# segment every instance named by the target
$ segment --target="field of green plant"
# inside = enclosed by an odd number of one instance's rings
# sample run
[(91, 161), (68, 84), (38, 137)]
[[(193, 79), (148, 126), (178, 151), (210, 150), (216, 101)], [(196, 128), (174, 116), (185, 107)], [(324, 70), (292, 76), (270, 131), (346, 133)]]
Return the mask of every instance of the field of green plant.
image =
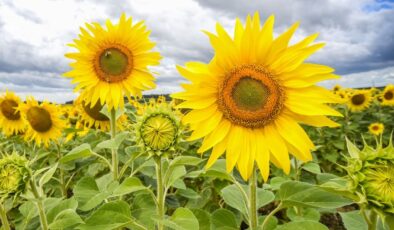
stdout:
[(394, 115), (394, 85), (388, 85), (379, 89), (350, 89), (337, 86), (330, 90), (314, 85), (319, 81), (338, 77), (330, 67), (303, 62), (306, 58), (323, 45), (312, 43), (316, 36), (312, 35), (293, 45), (287, 44), (298, 25), (292, 26), (287, 32), (272, 39), (273, 15), (261, 24), (259, 14), (247, 18), (245, 26), (237, 19), (233, 38), (218, 24), (216, 34), (206, 32), (216, 53), (210, 63), (191, 62), (178, 67), (178, 72), (191, 83), (182, 85), (185, 91), (171, 95), (148, 99), (142, 96), (142, 91), (155, 87), (154, 76), (146, 66), (159, 65), (160, 54), (151, 50), (154, 45), (148, 38), (149, 34), (144, 24), (122, 15), (117, 25), (107, 20), (106, 28), (95, 22), (81, 29), (81, 35), (71, 45), (78, 51), (65, 55), (73, 60), (70, 72), (63, 74), (73, 80), (80, 95), (71, 105), (57, 105), (48, 101), (40, 102), (31, 97), (23, 98), (9, 91), (0, 94), (0, 213), (2, 230), (69, 229), (98, 230), (126, 229), (225, 230), (247, 229), (254, 230), (313, 230), (335, 229), (359, 230), (394, 230), (394, 149), (393, 145)]

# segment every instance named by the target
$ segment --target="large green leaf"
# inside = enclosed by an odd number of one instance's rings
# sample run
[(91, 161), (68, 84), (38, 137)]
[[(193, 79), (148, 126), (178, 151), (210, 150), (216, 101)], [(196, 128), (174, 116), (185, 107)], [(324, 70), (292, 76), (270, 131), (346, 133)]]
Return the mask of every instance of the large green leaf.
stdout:
[(85, 143), (73, 149), (67, 154), (60, 159), (60, 163), (64, 163), (78, 159), (88, 157), (92, 155), (92, 152), (91, 147), (89, 144)]
[(138, 191), (142, 190), (147, 189), (137, 177), (128, 177), (130, 178), (126, 178), (118, 187), (117, 186), (113, 192), (112, 196), (120, 196), (124, 195)]
[(114, 201), (103, 205), (95, 211), (93, 212), (91, 216), (86, 219), (85, 224), (80, 226), (79, 229), (86, 230), (110, 230), (128, 226), (133, 226), (133, 229), (145, 229), (143, 228), (139, 228), (135, 224), (134, 218), (132, 218), (129, 205), (125, 201), (117, 200), (119, 201)]
[(118, 149), (122, 142), (128, 137), (129, 133), (130, 132), (120, 132), (122, 133), (117, 133), (117, 134), (114, 139), (106, 140), (100, 143), (96, 146), (96, 149), (110, 149), (115, 148), (113, 149)]
[(172, 216), (169, 219), (163, 220), (163, 224), (168, 227), (175, 230), (199, 230), (199, 224), (198, 220), (194, 215), (192, 211), (186, 208), (180, 208), (176, 209)]
[(211, 214), (208, 212), (204, 210), (200, 209), (191, 209), (191, 210), (197, 219), (198, 219), (199, 223), (199, 229), (202, 230), (211, 230)]
[(58, 166), (57, 162), (56, 164), (55, 164), (48, 169), (41, 177), (39, 181), (39, 187), (41, 187), (51, 180), (54, 174), (55, 173)]
[(275, 230), (328, 230), (328, 228), (324, 225), (318, 222), (307, 220), (305, 221), (300, 221), (290, 222), (283, 225), (278, 226)]
[(78, 203), (75, 198), (71, 198), (69, 199), (63, 200), (58, 204), (52, 208), (48, 210), (47, 214), (47, 219), (48, 223), (52, 223), (57, 215), (63, 211), (66, 210), (76, 210), (78, 206)]
[(101, 192), (98, 187), (96, 181), (91, 177), (85, 177), (78, 181), (73, 191), (74, 192), (74, 196), (77, 200), (79, 203), (79, 209), (83, 211), (88, 211), (96, 207), (104, 201), (110, 194), (109, 192)]
[(302, 182), (296, 181), (290, 181), (282, 184), (278, 193), (278, 198), (284, 206), (293, 206), (308, 207), (323, 208), (332, 209), (341, 207), (352, 203), (352, 201), (343, 197), (326, 191), (314, 185)]
[(360, 212), (361, 211), (353, 211), (349, 212), (341, 212), (339, 213), (345, 226), (347, 230), (366, 230), (368, 229), (367, 224), (365, 220), (362, 216)]
[(239, 227), (237, 223), (235, 215), (230, 211), (226, 209), (218, 209), (213, 212), (211, 217), (212, 225), (212, 230), (225, 230), (223, 229), (231, 230), (235, 230), (239, 229)]
[(50, 222), (49, 227), (49, 229), (65, 229), (69, 227), (75, 226), (75, 225), (84, 223), (80, 216), (77, 214), (75, 210), (71, 209), (67, 209), (57, 213), (52, 222)]

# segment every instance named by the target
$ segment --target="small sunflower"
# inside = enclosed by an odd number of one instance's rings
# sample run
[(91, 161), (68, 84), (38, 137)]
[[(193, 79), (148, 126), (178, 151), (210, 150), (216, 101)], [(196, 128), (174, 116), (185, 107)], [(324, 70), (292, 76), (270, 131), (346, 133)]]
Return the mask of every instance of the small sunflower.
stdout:
[(164, 104), (160, 104), (153, 107), (148, 107), (144, 113), (143, 117), (139, 117), (135, 127), (137, 139), (143, 146), (148, 153), (152, 155), (161, 155), (175, 150), (176, 144), (179, 142), (181, 129), (180, 128), (180, 123), (179, 119), (174, 112), (168, 105)]
[(370, 124), (368, 128), (370, 133), (377, 136), (383, 133), (384, 129), (384, 125), (381, 123), (373, 123), (371, 124)]
[(149, 32), (143, 22), (138, 22), (132, 25), (132, 18), (126, 18), (124, 13), (120, 18), (119, 23), (114, 25), (110, 20), (106, 21), (106, 28), (103, 28), (99, 23), (86, 24), (87, 30), (81, 27), (81, 33), (78, 39), (74, 40), (75, 44), (69, 44), (80, 52), (66, 54), (66, 57), (76, 60), (69, 65), (74, 69), (64, 74), (67, 77), (73, 78), (73, 82), (78, 84), (76, 88), (77, 91), (82, 90), (85, 100), (88, 104), (95, 105), (99, 103), (102, 105), (107, 104), (109, 109), (121, 107), (122, 109), (124, 105), (124, 96), (141, 96), (141, 91), (154, 88), (155, 86), (154, 79), (147, 66), (158, 65), (161, 58), (160, 53), (150, 51), (156, 45), (149, 40)]
[(382, 105), (394, 106), (394, 85), (390, 84), (386, 86), (382, 94)]
[(343, 87), (338, 84), (337, 84), (333, 87), (332, 91), (335, 93), (341, 90), (342, 88)]
[(206, 167), (211, 166), (220, 156), (226, 152), (226, 167), (229, 172), (237, 165), (238, 170), (243, 178), (247, 181), (253, 171), (256, 161), (264, 180), (268, 179), (270, 161), (287, 173), (290, 171), (290, 163), (289, 152), (303, 161), (308, 161), (312, 159), (311, 151), (315, 146), (298, 122), (314, 126), (337, 126), (337, 124), (326, 117), (326, 115), (341, 116), (341, 114), (324, 104), (340, 102), (338, 97), (328, 90), (314, 84), (322, 80), (337, 78), (333, 73), (334, 69), (323, 65), (303, 63), (310, 55), (324, 46), (323, 44), (311, 44), (317, 37), (316, 33), (293, 45), (289, 45), (290, 39), (298, 26), (298, 22), (274, 40), (273, 33), (274, 16), (269, 17), (261, 28), (258, 12), (252, 17), (248, 16), (244, 27), (238, 18), (235, 27), (234, 38), (231, 38), (220, 24), (216, 25), (217, 35), (207, 32), (215, 52), (214, 59), (208, 64), (194, 62), (186, 63), (186, 67), (178, 67), (179, 73), (189, 80), (191, 84), (182, 85), (185, 91), (171, 95), (184, 101), (176, 107), (192, 110), (183, 118), (184, 123), (189, 123), (193, 132), (189, 140), (204, 138), (202, 145), (198, 152), (202, 153), (213, 148)]
[(21, 104), (18, 108), (18, 112), (19, 110), (27, 121), (28, 125), (27, 130), (25, 134), (25, 139), (29, 141), (34, 140), (37, 145), (44, 144), (47, 148), (51, 140), (52, 141), (57, 141), (58, 138), (62, 136), (62, 132), (66, 125), (65, 121), (61, 119), (62, 111), (55, 105), (45, 101), (39, 104), (33, 97), (29, 97), (26, 102), (26, 104)]
[[(85, 102), (84, 98), (80, 96), (76, 101), (76, 105), (77, 105), (79, 109), (78, 110), (80, 114), (81, 123), (83, 123), (86, 127), (91, 128), (99, 129), (103, 131), (109, 131), (110, 129), (110, 121), (108, 117), (100, 112), (103, 108), (104, 106), (97, 102), (93, 107), (89, 104)], [(123, 129), (123, 125), (122, 125), (126, 120), (127, 122), (127, 116), (125, 115), (121, 115), (118, 119), (116, 123), (118, 128), (122, 130)]]
[(369, 107), (370, 104), (373, 98), (372, 99), (371, 91), (369, 90), (352, 90), (352, 91), (349, 97), (348, 103), (348, 107), (349, 107), (351, 111), (361, 111)]
[(24, 132), (26, 128), (26, 121), (21, 115), (19, 111), (17, 111), (18, 106), (22, 103), (19, 97), (12, 92), (8, 91), (2, 96), (0, 96), (0, 126), (2, 131), (4, 135), (9, 136)]

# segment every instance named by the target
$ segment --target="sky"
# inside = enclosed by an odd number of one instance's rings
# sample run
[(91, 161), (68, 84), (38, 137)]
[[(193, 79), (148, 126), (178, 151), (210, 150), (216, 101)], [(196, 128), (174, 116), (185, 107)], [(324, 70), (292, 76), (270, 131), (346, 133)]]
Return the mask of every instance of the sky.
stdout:
[(185, 81), (176, 70), (175, 66), (190, 61), (208, 62), (214, 54), (207, 37), (201, 30), (214, 31), (216, 22), (221, 23), (231, 35), (237, 16), (244, 22), (247, 15), (258, 11), (263, 20), (271, 14), (275, 14), (275, 36), (283, 32), (292, 24), (299, 20), (301, 24), (294, 37), (293, 43), (308, 35), (317, 32), (321, 33), (316, 42), (325, 42), (326, 46), (307, 61), (328, 65), (336, 69), (336, 73), (342, 76), (341, 80), (324, 82), (323, 86), (330, 87), (337, 83), (350, 87), (384, 86), (389, 83), (394, 83), (394, 0), (180, 0), (25, 0), (0, 0), (0, 92), (11, 89), (23, 97), (31, 95), (41, 100), (45, 99), (60, 103), (71, 100), (77, 96), (69, 79), (61, 76), (69, 70), (70, 59), (65, 58), (63, 54), (76, 51), (67, 45), (77, 38), (80, 28), (86, 22), (95, 22), (104, 23), (107, 18), (117, 21), (123, 11), (135, 21), (144, 20), (151, 31), (151, 40), (157, 43), (156, 49), (164, 57), (160, 65), (151, 69), (157, 73), (157, 89), (145, 92), (161, 94), (175, 92), (180, 90), (179, 84)]

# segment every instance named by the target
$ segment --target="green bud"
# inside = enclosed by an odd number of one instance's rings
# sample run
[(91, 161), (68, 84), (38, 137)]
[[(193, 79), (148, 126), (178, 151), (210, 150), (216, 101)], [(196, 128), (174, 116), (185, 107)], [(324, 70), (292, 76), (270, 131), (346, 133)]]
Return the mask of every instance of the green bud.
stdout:
[(20, 156), (14, 153), (10, 155), (4, 155), (0, 160), (0, 195), (2, 196), (18, 194), (24, 192), (29, 179), (28, 160), (24, 156)]

